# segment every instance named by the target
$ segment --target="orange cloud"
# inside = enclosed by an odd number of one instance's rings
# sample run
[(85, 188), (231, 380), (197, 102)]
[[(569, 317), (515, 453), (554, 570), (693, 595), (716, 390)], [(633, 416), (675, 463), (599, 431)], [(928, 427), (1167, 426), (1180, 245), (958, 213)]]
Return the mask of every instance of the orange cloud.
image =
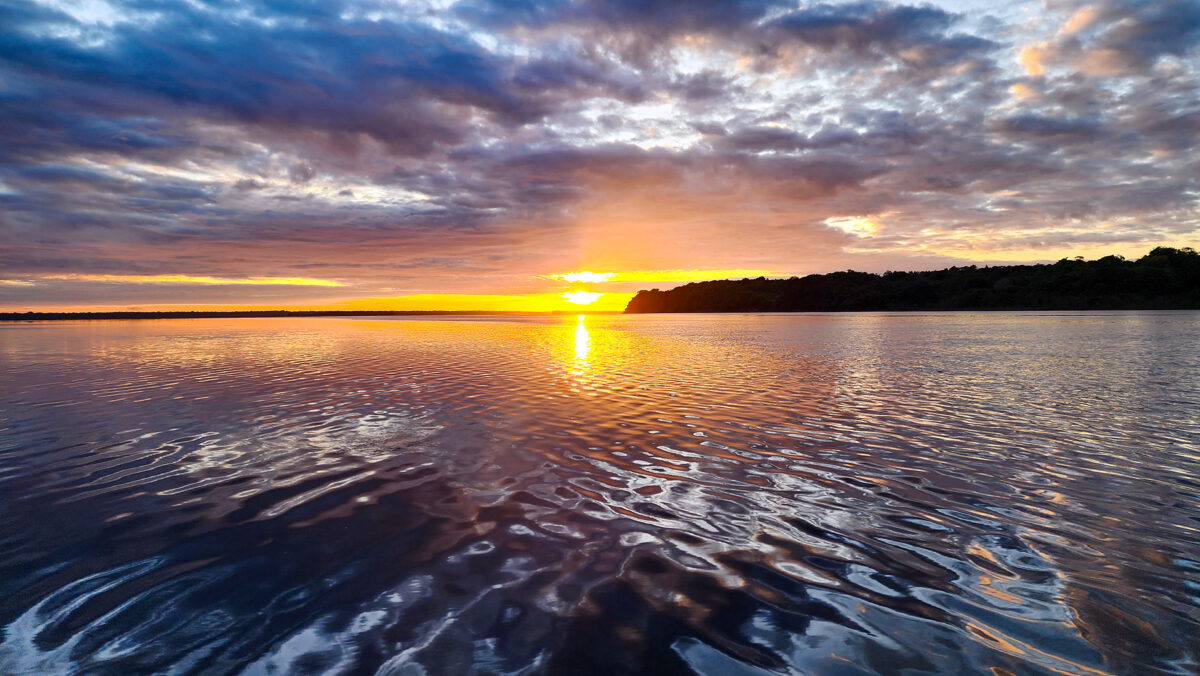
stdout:
[(1011, 86), (1009, 90), (1015, 97), (1023, 101), (1030, 101), (1036, 99), (1038, 95), (1037, 91), (1029, 85), (1019, 83)]
[(1118, 51), (1110, 49), (1095, 49), (1087, 52), (1083, 55), (1079, 67), (1082, 72), (1091, 75), (1113, 75), (1123, 71), (1129, 66), (1126, 60)]
[(1059, 32), (1060, 36), (1070, 36), (1086, 28), (1096, 21), (1099, 15), (1098, 11), (1093, 6), (1086, 6), (1073, 13), (1069, 19)]
[(1018, 56), (1018, 62), (1030, 76), (1041, 76), (1044, 72), (1044, 66), (1042, 62), (1049, 49), (1049, 43), (1043, 43), (1039, 45), (1032, 45), (1024, 47), (1020, 52)]

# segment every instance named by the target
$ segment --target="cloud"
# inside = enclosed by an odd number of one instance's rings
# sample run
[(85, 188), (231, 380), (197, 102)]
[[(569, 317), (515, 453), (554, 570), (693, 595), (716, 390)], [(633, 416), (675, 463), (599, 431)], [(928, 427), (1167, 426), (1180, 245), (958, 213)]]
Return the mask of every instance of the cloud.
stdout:
[(996, 127), (1003, 133), (1015, 139), (1030, 137), (1042, 139), (1052, 139), (1057, 142), (1091, 142), (1102, 134), (1101, 126), (1096, 120), (1086, 119), (1065, 119), (1033, 114), (1023, 114), (1000, 120)]
[(233, 188), (238, 191), (245, 191), (260, 190), (266, 187), (265, 183), (256, 179), (247, 177), (238, 180), (233, 184)]
[(1020, 53), (1020, 63), (1030, 75), (1042, 75), (1048, 65), (1073, 69), (1092, 75), (1115, 76), (1147, 71), (1168, 57), (1183, 58), (1195, 53), (1200, 41), (1200, 4), (1194, 0), (1167, 0), (1160, 2), (1142, 2), (1135, 0), (1108, 0), (1079, 6), (1069, 15), (1051, 40), (1024, 47)]
[(626, 275), (615, 284), (638, 284), (630, 271), (673, 270), (815, 272), (848, 267), (892, 269), (995, 256), (1031, 260), (1073, 244), (1145, 248), (1159, 242), (1186, 244), (1198, 234), (1200, 96), (1195, 85), (1198, 6), (1194, 1), (1029, 4), (985, 15), (936, 4), (865, 2), (459, 2), (443, 13), (417, 4), (348, 0), (311, 3), (118, 1), (101, 20), (41, 2), (0, 3), (0, 264), (6, 280), (40, 280), (38, 284), (0, 284), (2, 304), (170, 298), (170, 283), (115, 284), (111, 276), (338, 280), (344, 287), (190, 284), (188, 297), (226, 300), (241, 292), (265, 299), (464, 293), (551, 293), (547, 270), (603, 270)]
[(71, 274), (67, 275), (45, 275), (41, 279), (131, 284), (173, 284), (196, 285), (272, 285), (295, 286), (315, 286), (336, 287), (345, 285), (336, 281), (306, 278), (280, 278), (270, 277), (237, 279), (184, 275), (97, 275)]
[(944, 66), (989, 51), (997, 46), (994, 42), (977, 36), (949, 32), (959, 19), (957, 15), (933, 6), (890, 5), (873, 1), (847, 4), (820, 4), (793, 10), (771, 21), (766, 27), (766, 34), (781, 44), (793, 42), (826, 52), (837, 50), (847, 52), (861, 58), (873, 59), (894, 57), (911, 65), (922, 67)]
[(297, 163), (288, 168), (288, 174), (292, 183), (305, 183), (312, 180), (316, 173), (312, 166), (306, 163)]
[(607, 30), (620, 29), (633, 30), (659, 36), (691, 32), (726, 32), (748, 26), (761, 19), (771, 10), (789, 4), (778, 0), (706, 0), (699, 2), (668, 0), (661, 2), (644, 2), (637, 0), (623, 0), (576, 2), (553, 0), (549, 2), (509, 2), (505, 0), (478, 0), (458, 3), (454, 8), (463, 16), (486, 26), (502, 28), (524, 27), (541, 28), (563, 25), (584, 26), (602, 26)]

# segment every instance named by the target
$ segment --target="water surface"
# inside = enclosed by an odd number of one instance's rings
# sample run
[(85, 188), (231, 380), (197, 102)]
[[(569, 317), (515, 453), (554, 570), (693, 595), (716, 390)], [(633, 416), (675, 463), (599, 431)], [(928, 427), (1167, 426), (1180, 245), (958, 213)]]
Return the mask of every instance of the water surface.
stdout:
[(1188, 674), (1200, 669), (1200, 318), (1196, 313), (605, 316), (442, 320), (317, 318), (0, 324), (0, 673), (705, 674)]

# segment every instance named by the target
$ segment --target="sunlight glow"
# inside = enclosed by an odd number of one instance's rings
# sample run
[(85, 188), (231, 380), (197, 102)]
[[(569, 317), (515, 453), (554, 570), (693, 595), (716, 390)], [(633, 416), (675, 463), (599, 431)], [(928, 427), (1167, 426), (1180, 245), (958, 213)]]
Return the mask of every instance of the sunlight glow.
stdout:
[(576, 272), (553, 274), (549, 278), (570, 282), (595, 283), (608, 281), (617, 273), (598, 273), (587, 271)]
[[(117, 305), (46, 305), (34, 309), (46, 312), (110, 312), (139, 311), (165, 312), (182, 311), (270, 311), (277, 310), (310, 311), (333, 310), (337, 311), (490, 312), (537, 313), (560, 312), (579, 313), (583, 308), (578, 304), (571, 303), (557, 293), (540, 293), (515, 295), (487, 294), (422, 294), (388, 297), (372, 297), (320, 302), (299, 298), (263, 304), (206, 303), (133, 303)], [(595, 302), (586, 306), (586, 312), (621, 312), (635, 294), (625, 292), (608, 292)], [(31, 309), (26, 306), (12, 306), (0, 303), (0, 312), (23, 312)]]
[(849, 235), (861, 238), (867, 238), (875, 236), (878, 232), (879, 227), (877, 223), (867, 218), (857, 217), (831, 217), (824, 220), (826, 225)]
[[(581, 303), (569, 300), (563, 293), (538, 293), (517, 295), (455, 294), (424, 294), (404, 296), (354, 299), (319, 306), (347, 310), (449, 311), (554, 312), (564, 311), (579, 312)], [(586, 304), (588, 312), (621, 312), (635, 294), (620, 292), (596, 294), (598, 300)]]
[(602, 293), (583, 291), (562, 292), (560, 296), (568, 302), (573, 304), (582, 305), (592, 304), (605, 294)]
[(618, 282), (684, 282), (729, 279), (752, 278), (762, 276), (784, 276), (774, 271), (758, 269), (668, 269), (664, 270), (634, 270), (619, 272), (607, 272), (601, 273), (586, 271), (550, 274), (546, 278), (570, 282), (591, 283)]
[(770, 277), (775, 276), (783, 276), (776, 272), (758, 269), (671, 269), (669, 270), (646, 270), (615, 273), (613, 281), (636, 282), (684, 282), (750, 278), (762, 276)]

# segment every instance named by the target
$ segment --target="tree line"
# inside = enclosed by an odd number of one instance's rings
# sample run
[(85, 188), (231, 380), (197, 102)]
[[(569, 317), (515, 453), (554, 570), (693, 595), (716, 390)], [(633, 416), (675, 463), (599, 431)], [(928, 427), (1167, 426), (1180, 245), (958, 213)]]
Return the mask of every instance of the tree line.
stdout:
[(1065, 258), (1052, 264), (977, 267), (973, 265), (932, 271), (872, 273), (847, 271), (779, 279), (764, 278), (699, 282), (663, 291), (656, 289), (639, 291), (626, 307), (625, 313), (676, 312), (803, 312), (905, 310), (1066, 310), (1200, 309), (1200, 254), (1191, 248), (1158, 247), (1135, 261), (1112, 255), (1092, 261)]

